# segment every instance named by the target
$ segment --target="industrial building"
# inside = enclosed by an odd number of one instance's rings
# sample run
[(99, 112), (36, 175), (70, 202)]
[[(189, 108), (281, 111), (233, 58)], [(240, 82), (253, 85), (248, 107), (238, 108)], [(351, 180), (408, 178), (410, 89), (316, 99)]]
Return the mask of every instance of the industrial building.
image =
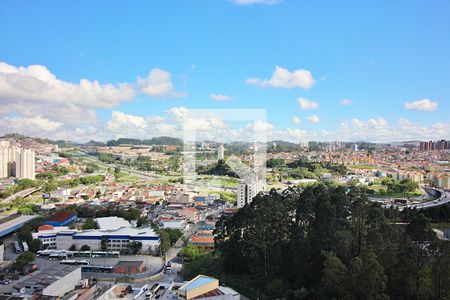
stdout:
[(219, 286), (219, 282), (217, 279), (203, 275), (198, 275), (193, 279), (182, 286), (178, 290), (178, 300), (200, 299), (229, 300), (240, 300), (240, 294), (229, 287)]
[(152, 228), (148, 227), (144, 228), (140, 227), (138, 228), (129, 226), (111, 230), (103, 229), (79, 231), (75, 230), (71, 230), (66, 227), (57, 227), (32, 233), (34, 238), (38, 238), (51, 249), (68, 250), (73, 244), (78, 249), (85, 245), (89, 246), (91, 250), (96, 251), (102, 250), (102, 240), (106, 241), (107, 251), (116, 251), (127, 252), (129, 249), (129, 243), (135, 241), (142, 242), (142, 247), (140, 252), (145, 253), (154, 253), (158, 251), (160, 243), (160, 236)]
[(15, 296), (30, 296), (38, 294), (42, 294), (43, 296), (56, 297), (61, 297), (73, 290), (78, 286), (82, 284), (81, 269), (80, 267), (66, 265), (56, 264), (42, 271), (38, 271), (28, 278), (23, 277), (22, 279), (13, 286), (12, 293)]
[(58, 212), (53, 215), (48, 217), (44, 222), (44, 224), (51, 225), (57, 227), (65, 226), (74, 221), (77, 219), (77, 213), (74, 211), (68, 210), (70, 211), (64, 211)]
[(31, 179), (35, 179), (35, 152), (31, 150), (13, 146), (10, 145), (8, 141), (0, 141), (0, 178), (14, 177), (19, 179), (26, 178)]

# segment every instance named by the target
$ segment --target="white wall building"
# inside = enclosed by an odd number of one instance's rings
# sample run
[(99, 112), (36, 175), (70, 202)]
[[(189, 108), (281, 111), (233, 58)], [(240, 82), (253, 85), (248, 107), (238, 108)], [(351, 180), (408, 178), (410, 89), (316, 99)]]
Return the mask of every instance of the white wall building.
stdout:
[(68, 250), (73, 244), (78, 251), (82, 246), (87, 245), (94, 251), (101, 251), (102, 239), (107, 239), (107, 251), (128, 251), (130, 242), (137, 241), (142, 243), (141, 253), (153, 253), (158, 250), (160, 243), (160, 236), (152, 228), (148, 227), (144, 228), (126, 227), (122, 227), (116, 230), (87, 230), (83, 231), (69, 230), (48, 230), (32, 233), (34, 238), (38, 238), (45, 244), (49, 245), (49, 249)]
[(218, 160), (223, 160), (224, 158), (224, 145), (222, 144), (220, 144), (217, 149), (217, 156)]
[(22, 178), (35, 179), (35, 152), (31, 150), (12, 146), (11, 147), (8, 141), (0, 141), (0, 178), (13, 177), (21, 179)]
[(251, 203), (253, 199), (260, 191), (264, 190), (264, 182), (262, 181), (256, 180), (255, 180), (247, 182), (241, 183), (238, 185), (237, 194), (237, 208), (241, 208), (247, 204)]

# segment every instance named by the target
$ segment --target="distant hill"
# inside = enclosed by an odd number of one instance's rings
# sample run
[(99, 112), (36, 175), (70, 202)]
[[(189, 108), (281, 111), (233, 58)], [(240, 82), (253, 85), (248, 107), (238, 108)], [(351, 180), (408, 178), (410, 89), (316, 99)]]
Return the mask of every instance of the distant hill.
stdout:
[(21, 140), (25, 140), (29, 139), (42, 144), (52, 144), (57, 145), (60, 147), (70, 147), (76, 145), (76, 144), (69, 141), (59, 140), (52, 140), (47, 138), (43, 138), (31, 137), (16, 133), (9, 133), (11, 134), (6, 134), (0, 137), (0, 139), (8, 139)]
[(91, 140), (91, 141), (88, 142), (83, 145), (85, 146), (105, 146), (106, 144), (107, 143), (103, 142)]
[(174, 145), (179, 146), (183, 145), (183, 141), (181, 139), (172, 137), (162, 136), (160, 137), (154, 137), (149, 140), (145, 140), (128, 138), (120, 138), (116, 140), (111, 140), (107, 142), (106, 143), (107, 146), (117, 146), (122, 144), (141, 145)]

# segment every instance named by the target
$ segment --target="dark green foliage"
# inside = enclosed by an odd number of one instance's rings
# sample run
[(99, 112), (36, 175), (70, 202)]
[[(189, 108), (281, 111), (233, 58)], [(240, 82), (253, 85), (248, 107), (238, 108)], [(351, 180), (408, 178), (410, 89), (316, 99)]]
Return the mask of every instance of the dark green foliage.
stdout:
[(33, 253), (29, 252), (25, 252), (21, 254), (20, 254), (16, 259), (14, 266), (16, 269), (21, 271), (25, 265), (34, 261), (35, 260), (35, 256)]
[(36, 252), (40, 250), (42, 246), (43, 243), (42, 242), (40, 239), (33, 239), (29, 245), (30, 250), (34, 252)]
[(87, 218), (83, 225), (82, 224), (82, 228), (83, 230), (96, 229), (98, 228), (97, 224), (93, 218)]
[(199, 166), (197, 169), (197, 173), (207, 175), (226, 176), (238, 178), (239, 176), (228, 166), (224, 160), (218, 160), (218, 162), (214, 164), (206, 166)]
[(273, 158), (268, 160), (267, 159), (266, 166), (269, 168), (284, 167), (285, 165), (285, 161), (282, 159)]
[(91, 251), (90, 246), (86, 245), (82, 245), (80, 249), (80, 251), (90, 251), (90, 249)]
[[(449, 249), (449, 243), (436, 241), (428, 219), (421, 215), (415, 215), (408, 226), (393, 224), (388, 217), (397, 213), (382, 208), (379, 204), (368, 201), (365, 189), (356, 187), (330, 186), (319, 184), (302, 189), (289, 189), (280, 194), (272, 190), (269, 195), (260, 194), (249, 204), (230, 217), (223, 217), (216, 226), (216, 254), (207, 258), (208, 263), (215, 256), (215, 263), (220, 264), (220, 272), (204, 269), (204, 273), (214, 275), (220, 278), (239, 277), (251, 293), (247, 295), (252, 298), (271, 299), (277, 298), (296, 299), (304, 298), (311, 299), (411, 299), (429, 297), (444, 297), (448, 291), (449, 270), (450, 254), (444, 252)], [(185, 268), (200, 268), (202, 256), (192, 258)], [(192, 272), (188, 269), (185, 274)]]
[(142, 243), (138, 241), (133, 241), (129, 243), (129, 247), (131, 252), (131, 254), (137, 254), (142, 248)]
[(183, 145), (183, 141), (181, 139), (177, 138), (170, 137), (164, 136), (160, 136), (162, 137), (154, 137), (149, 140), (145, 140), (126, 138), (120, 138), (116, 140), (111, 140), (106, 143), (107, 146), (117, 146), (122, 144), (141, 145), (174, 145), (181, 146)]

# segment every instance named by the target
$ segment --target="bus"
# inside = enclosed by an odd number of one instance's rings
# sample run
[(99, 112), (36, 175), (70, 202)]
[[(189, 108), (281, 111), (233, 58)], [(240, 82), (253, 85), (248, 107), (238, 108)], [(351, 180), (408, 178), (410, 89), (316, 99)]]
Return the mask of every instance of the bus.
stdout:
[(107, 252), (105, 251), (93, 251), (92, 253), (92, 257), (97, 258), (118, 258), (120, 256), (120, 252), (116, 251)]
[(90, 261), (88, 260), (62, 260), (58, 263), (62, 264), (69, 265), (90, 265)]
[(28, 245), (26, 241), (22, 241), (23, 250), (24, 252), (28, 252), (29, 250), (29, 249)]
[(82, 272), (87, 272), (104, 273), (112, 273), (113, 271), (113, 266), (108, 266), (92, 265), (88, 265), (86, 266), (82, 266), (81, 269)]
[(49, 260), (66, 260), (68, 259), (68, 255), (65, 253), (53, 253), (49, 255)]
[(15, 252), (18, 254), (22, 252), (22, 250), (20, 246), (18, 241), (17, 240), (14, 244)]
[(73, 253), (73, 257), (91, 257), (91, 251), (74, 251)]

